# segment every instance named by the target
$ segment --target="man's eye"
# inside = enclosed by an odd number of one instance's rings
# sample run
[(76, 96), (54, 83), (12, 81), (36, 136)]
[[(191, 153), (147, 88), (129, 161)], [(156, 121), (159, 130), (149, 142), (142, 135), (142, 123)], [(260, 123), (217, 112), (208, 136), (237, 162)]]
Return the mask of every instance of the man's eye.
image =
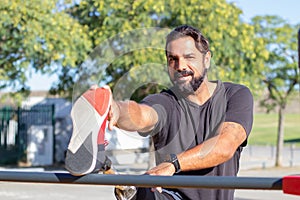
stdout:
[(168, 58), (169, 62), (172, 61), (176, 60), (172, 57), (170, 57)]
[(195, 58), (194, 56), (186, 56), (185, 59), (191, 60)]

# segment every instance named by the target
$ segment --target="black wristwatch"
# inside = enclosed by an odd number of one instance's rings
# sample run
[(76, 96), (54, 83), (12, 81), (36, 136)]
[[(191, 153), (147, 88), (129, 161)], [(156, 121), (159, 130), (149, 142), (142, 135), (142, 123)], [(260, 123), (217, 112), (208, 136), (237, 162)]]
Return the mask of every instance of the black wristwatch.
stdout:
[(171, 154), (170, 153), (169, 158), (166, 159), (165, 162), (169, 162), (173, 164), (175, 168), (175, 173), (179, 173), (181, 170), (179, 162), (177, 158), (176, 154)]

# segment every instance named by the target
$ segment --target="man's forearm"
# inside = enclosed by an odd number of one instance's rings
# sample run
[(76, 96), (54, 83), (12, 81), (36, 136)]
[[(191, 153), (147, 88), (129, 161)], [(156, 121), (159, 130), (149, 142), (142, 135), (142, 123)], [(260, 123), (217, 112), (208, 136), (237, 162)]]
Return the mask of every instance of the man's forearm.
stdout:
[(115, 102), (118, 108), (119, 112), (119, 117), (117, 121), (117, 126), (122, 129), (129, 131), (139, 131), (144, 132), (149, 131), (153, 128), (156, 123), (158, 119), (158, 118), (157, 114), (155, 110), (149, 106), (141, 104), (139, 104), (134, 101), (119, 101)]
[(195, 170), (208, 168), (216, 166), (230, 159), (233, 155), (236, 150), (246, 139), (246, 135), (245, 131), (242, 126), (236, 123), (232, 122), (225, 122), (222, 127), (220, 134), (212, 138), (193, 148), (178, 155), (179, 162), (182, 170), (185, 171)]

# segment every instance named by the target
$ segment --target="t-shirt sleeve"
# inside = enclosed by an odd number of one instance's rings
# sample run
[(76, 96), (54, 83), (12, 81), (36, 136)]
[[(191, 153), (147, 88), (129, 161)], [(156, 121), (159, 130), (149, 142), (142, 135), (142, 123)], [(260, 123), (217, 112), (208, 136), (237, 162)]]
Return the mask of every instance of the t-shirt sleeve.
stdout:
[(230, 96), (228, 98), (225, 120), (227, 122), (235, 122), (241, 125), (242, 125), (246, 132), (247, 136), (250, 134), (252, 128), (253, 120), (253, 97), (249, 89), (248, 88), (243, 86), (235, 92)]
[(153, 130), (150, 131), (145, 133), (146, 132), (140, 132), (139, 134), (143, 136), (150, 135), (152, 136), (159, 132), (166, 124), (167, 122), (167, 117), (168, 117), (167, 113), (171, 112), (172, 109), (171, 106), (169, 98), (168, 99), (165, 95), (159, 94), (152, 94), (154, 95), (150, 95), (143, 99), (140, 103), (145, 104), (152, 107), (157, 113), (158, 115), (158, 121), (153, 129)]

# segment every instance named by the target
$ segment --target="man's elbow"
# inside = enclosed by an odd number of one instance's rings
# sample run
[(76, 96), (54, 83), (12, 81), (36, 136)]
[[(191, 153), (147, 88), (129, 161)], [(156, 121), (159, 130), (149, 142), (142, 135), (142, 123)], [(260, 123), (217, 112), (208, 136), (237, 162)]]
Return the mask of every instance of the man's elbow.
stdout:
[(231, 159), (234, 155), (238, 147), (232, 143), (230, 142), (228, 142), (228, 143), (218, 150), (218, 157), (220, 158), (220, 162), (219, 164), (223, 163)]
[(219, 153), (219, 155), (222, 159), (222, 163), (227, 161), (230, 160), (233, 156), (235, 151), (231, 148), (227, 148), (229, 149), (224, 150)]

